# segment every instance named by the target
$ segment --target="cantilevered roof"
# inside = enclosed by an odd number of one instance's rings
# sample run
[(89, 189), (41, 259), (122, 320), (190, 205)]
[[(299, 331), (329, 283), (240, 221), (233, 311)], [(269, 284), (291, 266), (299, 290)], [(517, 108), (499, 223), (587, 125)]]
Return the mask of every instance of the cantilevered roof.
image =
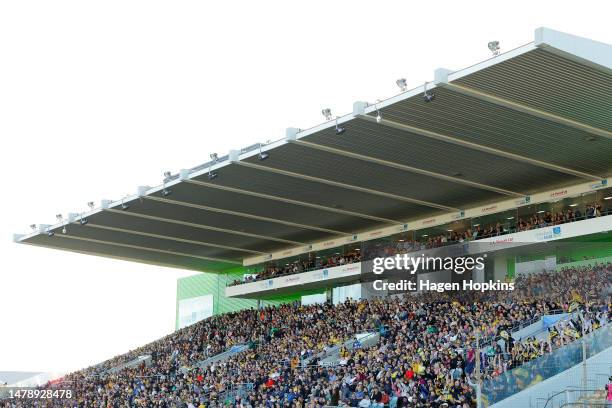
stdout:
[[(607, 178), (612, 174), (612, 46), (543, 28), (536, 30), (534, 42), (459, 71), (436, 69), (434, 81), (375, 104), (356, 102), (351, 113), (307, 130), (288, 128), (286, 138), (264, 145), (258, 144), (172, 176), (159, 187), (140, 187), (135, 195), (115, 201), (103, 201), (100, 207), (83, 214), (73, 214), (58, 224), (37, 226), (32, 234), (15, 236), (17, 242), (128, 260), (202, 271), (222, 271), (241, 264), (244, 258), (266, 254), (319, 241), (460, 210), (513, 197), (522, 197), (552, 188)], [(423, 92), (435, 94), (434, 101), (424, 102)], [(260, 153), (269, 155), (261, 161)], [(345, 128), (339, 135), (337, 127)]]

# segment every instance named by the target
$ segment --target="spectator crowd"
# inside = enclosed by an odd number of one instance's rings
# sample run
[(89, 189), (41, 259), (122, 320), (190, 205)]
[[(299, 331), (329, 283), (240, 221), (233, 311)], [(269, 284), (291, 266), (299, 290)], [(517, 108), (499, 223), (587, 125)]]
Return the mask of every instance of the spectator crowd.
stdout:
[(528, 217), (519, 217), (515, 225), (497, 223), (483, 227), (479, 225), (475, 227), (472, 235), (474, 239), (479, 239), (502, 235), (509, 233), (524, 231), (562, 224), (566, 223), (608, 215), (608, 211), (602, 211), (602, 206), (598, 202), (586, 204), (585, 215), (578, 209), (569, 208), (555, 212), (541, 210)]
[[(376, 245), (377, 248), (365, 242), (363, 254), (369, 259), (376, 257), (386, 257), (416, 251), (437, 248), (459, 243), (551, 226), (607, 215), (609, 211), (602, 210), (601, 204), (595, 202), (586, 205), (585, 215), (578, 209), (569, 208), (557, 212), (545, 211), (539, 211), (528, 217), (520, 217), (514, 224), (498, 222), (484, 226), (479, 224), (460, 230), (450, 230), (443, 233), (421, 235), (419, 239), (403, 239)], [(262, 272), (246, 275), (241, 279), (236, 279), (227, 285), (231, 286), (268, 279), (320, 269), (358, 262), (362, 261), (362, 254), (359, 249), (353, 249), (350, 253), (344, 254), (339, 253), (329, 256), (319, 257), (312, 253), (305, 259), (300, 259), (281, 265), (282, 260), (275, 264), (265, 266)]]
[[(131, 352), (90, 368), (67, 375), (63, 380), (75, 390), (77, 397), (73, 401), (53, 402), (37, 406), (58, 407), (132, 408), (209, 407), (224, 405), (240, 407), (300, 407), (347, 406), (364, 408), (445, 407), (475, 407), (474, 379), (478, 365), (483, 376), (492, 378), (567, 344), (610, 320), (611, 264), (593, 266), (518, 277), (514, 292), (493, 291), (484, 293), (456, 292), (409, 294), (341, 303), (305, 306), (295, 303), (256, 310), (252, 309), (211, 317)], [(514, 328), (553, 311), (576, 312), (573, 318), (555, 327), (546, 341), (513, 339), (510, 335)], [(372, 347), (342, 348), (337, 364), (319, 365), (322, 354), (367, 331), (380, 333), (380, 340)], [(249, 345), (246, 350), (210, 364), (199, 363), (238, 344)], [(113, 373), (107, 370), (143, 355), (151, 355), (151, 361)], [(486, 348), (476, 348), (476, 335), (483, 344), (491, 344)], [(6, 407), (34, 406), (12, 401)]]
[(360, 249), (357, 249), (347, 254), (343, 254), (337, 253), (331, 256), (325, 257), (316, 257), (312, 255), (307, 259), (300, 259), (287, 263), (283, 266), (274, 265), (265, 267), (263, 271), (259, 273), (247, 275), (242, 279), (235, 280), (227, 286), (232, 286), (240, 284), (275, 278), (288, 275), (305, 272), (318, 269), (327, 268), (353, 263), (361, 261)]

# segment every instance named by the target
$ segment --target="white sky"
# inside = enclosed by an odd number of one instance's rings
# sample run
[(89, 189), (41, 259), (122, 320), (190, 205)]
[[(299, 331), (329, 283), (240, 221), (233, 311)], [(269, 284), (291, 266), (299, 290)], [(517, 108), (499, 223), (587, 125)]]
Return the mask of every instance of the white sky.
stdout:
[(174, 328), (176, 279), (192, 273), (13, 244), (12, 232), (27, 233), (31, 223), (54, 223), (55, 214), (84, 211), (88, 202), (135, 193), (137, 185), (159, 185), (165, 170), (175, 171), (205, 162), (212, 151), (220, 154), (261, 141), (283, 137), (286, 126), (306, 128), (322, 122), (321, 109), (329, 106), (335, 114), (349, 113), (355, 100), (374, 101), (397, 93), (395, 79), (405, 77), (411, 87), (432, 79), (435, 67), (459, 69), (488, 58), (487, 41), (499, 40), (504, 51), (531, 41), (535, 27), (544, 26), (610, 43), (612, 39), (611, 2), (507, 1), (501, 6), (489, 1), (285, 1), (113, 1), (74, 1), (0, 1), (0, 120), (2, 192), (0, 227), (2, 263), (0, 274), (0, 370), (68, 371), (93, 364), (169, 333)]

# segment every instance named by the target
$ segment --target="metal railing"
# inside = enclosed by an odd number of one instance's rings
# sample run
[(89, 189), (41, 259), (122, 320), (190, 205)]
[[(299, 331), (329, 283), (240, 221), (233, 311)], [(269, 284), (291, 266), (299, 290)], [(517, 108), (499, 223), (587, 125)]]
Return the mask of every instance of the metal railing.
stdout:
[[(533, 230), (576, 222), (589, 219), (598, 218), (604, 216), (612, 215), (612, 209), (601, 210), (600, 216), (592, 216), (582, 215), (579, 217), (574, 217), (570, 220), (561, 222), (544, 222), (527, 229), (518, 229), (516, 223), (498, 232), (485, 234), (459, 240), (450, 240), (433, 245), (429, 245), (424, 242), (416, 241), (412, 242), (408, 251), (419, 251), (440, 248), (453, 245), (506, 235), (514, 233)], [(256, 282), (286, 276), (340, 266), (340, 264), (336, 264), (326, 266), (318, 265), (295, 272), (291, 271), (281, 272), (273, 276), (261, 277), (257, 277), (251, 280), (238, 282), (229, 282), (226, 286), (236, 286), (248, 283)], [(361, 252), (362, 258), (357, 259), (341, 265), (345, 265), (370, 260), (372, 257), (363, 257), (368, 251), (362, 245)]]
[[(547, 399), (541, 398), (537, 398), (536, 401), (544, 401), (544, 404), (542, 408), (556, 408), (562, 406), (561, 404), (565, 404), (574, 403), (569, 400), (573, 399), (576, 401), (586, 393), (592, 393), (602, 391), (598, 389), (574, 389), (568, 388), (551, 395)], [(572, 396), (577, 393), (580, 394), (577, 398)]]
[[(351, 351), (356, 340), (363, 344), (365, 339), (366, 340), (370, 339), (380, 334), (378, 331), (365, 331), (367, 332), (358, 333), (354, 335), (349, 339), (345, 341), (338, 345), (333, 346), (324, 350), (306, 359), (302, 360), (301, 367), (308, 366), (310, 362), (315, 358), (317, 358), (320, 360), (331, 356), (339, 352), (343, 346)], [(356, 337), (361, 334), (366, 334), (360, 338)]]
[(103, 374), (113, 374), (128, 368), (140, 365), (140, 364), (145, 363), (148, 367), (152, 362), (152, 355), (143, 355), (131, 360), (117, 366), (111, 368), (103, 372)]
[[(509, 335), (536, 323), (541, 320), (544, 316), (562, 314), (567, 312), (561, 309), (555, 309), (550, 311), (545, 315), (537, 316), (531, 319), (530, 319), (516, 323), (510, 328)], [(494, 335), (483, 338), (485, 339), (480, 339), (479, 344), (481, 349), (487, 347), (503, 338), (499, 335)], [(540, 330), (533, 333), (535, 335), (536, 335), (546, 330), (545, 328)], [(472, 342), (472, 347), (476, 347), (476, 342)]]
[[(527, 362), (511, 370), (504, 372), (496, 377), (484, 381), (483, 388), (483, 393), (490, 403), (495, 403), (527, 389), (534, 385), (532, 378), (540, 378), (540, 383), (578, 365), (612, 346), (612, 326), (606, 325), (578, 339), (533, 360)], [(601, 386), (595, 379), (584, 376), (576, 376), (574, 384), (578, 386), (591, 383), (594, 387)], [(610, 364), (604, 361), (603, 365), (597, 362), (596, 366), (600, 366), (599, 372), (610, 370)], [(588, 368), (593, 369), (595, 363), (591, 362)], [(568, 382), (560, 386), (567, 388)], [(588, 380), (582, 383), (582, 379)]]
[[(258, 276), (254, 278), (248, 280), (240, 281), (238, 280), (226, 283), (226, 286), (229, 287), (237, 286), (250, 283), (263, 281), (293, 275), (309, 272), (332, 268), (339, 266), (349, 265), (357, 263), (362, 262), (361, 257), (354, 257), (354, 259), (341, 264), (317, 265), (305, 268), (301, 270), (295, 271), (280, 271), (276, 273), (272, 276)], [(345, 256), (349, 255), (342, 255)]]
[(534, 230), (538, 229), (543, 228), (571, 223), (588, 219), (598, 218), (604, 216), (612, 215), (612, 209), (601, 210), (601, 214), (597, 216), (593, 215), (593, 216), (582, 215), (579, 217), (574, 217), (567, 221), (559, 222), (544, 222), (527, 229), (521, 229), (517, 228), (519, 222), (516, 222), (499, 232), (479, 235), (472, 239), (477, 240), (499, 236), (501, 236), (513, 233)]
[(193, 366), (203, 368), (214, 363), (218, 361), (222, 361), (232, 356), (248, 349), (250, 345), (246, 344), (239, 344), (231, 346), (231, 348), (225, 351), (198, 362)]

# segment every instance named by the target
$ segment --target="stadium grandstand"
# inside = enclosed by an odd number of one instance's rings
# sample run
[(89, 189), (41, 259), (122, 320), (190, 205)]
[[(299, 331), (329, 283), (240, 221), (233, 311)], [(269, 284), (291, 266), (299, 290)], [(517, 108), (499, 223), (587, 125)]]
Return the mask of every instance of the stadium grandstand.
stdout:
[[(612, 216), (612, 46), (545, 28), (538, 28), (531, 43), (501, 54), (491, 43), (492, 58), (460, 70), (436, 69), (433, 81), (411, 91), (398, 79), (400, 94), (376, 103), (355, 102), (351, 114), (335, 117), (329, 109), (322, 110), (327, 121), (310, 129), (288, 128), (282, 140), (260, 143), (222, 155), (212, 154), (208, 163), (176, 173), (166, 172), (160, 186), (140, 186), (132, 196), (90, 204), (90, 212), (58, 215), (56, 224), (36, 224), (28, 234), (15, 234), (14, 242), (200, 272), (177, 282), (176, 331), (164, 338), (46, 385), (68, 384), (75, 392), (74, 399), (38, 406), (113, 407), (203, 407), (227, 405), (245, 407), (457, 407), (538, 408), (605, 405), (604, 387), (612, 378)], [(403, 276), (396, 272), (380, 275), (373, 271), (374, 258), (424, 254), (455, 257), (482, 256), (485, 264), (460, 274), (442, 268), (417, 275), (434, 282), (513, 282), (514, 291), (407, 291), (399, 287)], [(6, 407), (29, 406), (12, 401)]]

